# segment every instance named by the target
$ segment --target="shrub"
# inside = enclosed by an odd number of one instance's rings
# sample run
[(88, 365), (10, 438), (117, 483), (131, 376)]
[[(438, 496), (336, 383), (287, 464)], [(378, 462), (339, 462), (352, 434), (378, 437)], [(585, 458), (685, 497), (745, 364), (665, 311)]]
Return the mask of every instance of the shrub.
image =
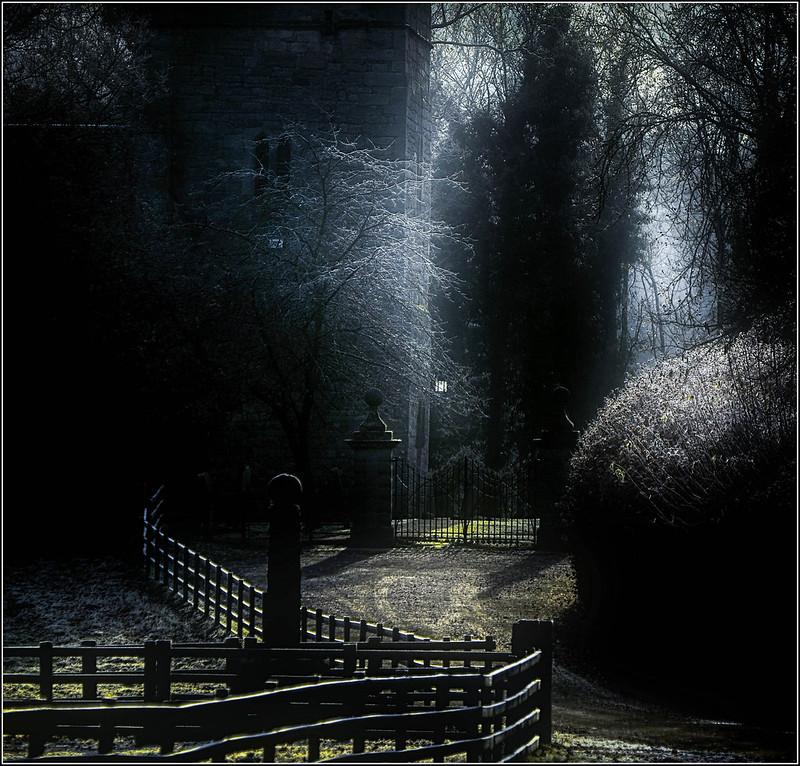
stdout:
[(728, 342), (716, 341), (638, 372), (607, 402), (580, 439), (571, 463), (564, 510), (570, 525), (579, 598), (585, 608), (587, 649), (646, 683), (654, 682), (684, 701), (700, 701), (734, 717), (784, 723), (793, 711), (794, 675), (785, 671), (793, 661), (795, 626), (795, 539), (796, 417), (794, 349), (752, 331)]
[(628, 525), (656, 524), (683, 527), (715, 523), (750, 507), (760, 498), (769, 498), (772, 509), (793, 501), (794, 478), (792, 466), (796, 433), (795, 350), (783, 344), (761, 340), (756, 330), (728, 342), (718, 340), (638, 372), (605, 405), (581, 437), (571, 464), (565, 511), (574, 522), (587, 513), (602, 523), (616, 522)]

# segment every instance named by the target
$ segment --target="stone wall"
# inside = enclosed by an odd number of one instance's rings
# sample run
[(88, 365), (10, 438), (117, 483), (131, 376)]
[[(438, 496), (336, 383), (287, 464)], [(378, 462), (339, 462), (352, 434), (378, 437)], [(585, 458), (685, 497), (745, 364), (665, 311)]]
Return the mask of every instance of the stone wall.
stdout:
[[(246, 199), (254, 194), (254, 178), (246, 175), (211, 189), (207, 181), (221, 173), (254, 168), (256, 140), (277, 133), (290, 121), (326, 131), (332, 120), (347, 138), (366, 138), (378, 145), (391, 145), (395, 157), (424, 163), (430, 162), (430, 7), (426, 4), (294, 4), (166, 5), (141, 6), (153, 29), (153, 63), (164, 74), (165, 94), (162, 102), (154, 105), (153, 133), (142, 141), (158, 170), (146, 180), (154, 195), (160, 194), (166, 208), (190, 210), (193, 195)], [(408, 390), (389, 395), (384, 417), (403, 443), (397, 452), (427, 469), (428, 396)], [(352, 470), (352, 455), (343, 441), (362, 421), (366, 407), (359, 397), (326, 414), (318, 426), (314, 457), (320, 465)], [(280, 429), (260, 412), (249, 410), (238, 418), (240, 444), (227, 455), (234, 462), (234, 453), (264, 455), (267, 463), (288, 471), (289, 454)], [(409, 202), (418, 215), (430, 215), (429, 189)], [(384, 389), (397, 384), (384, 380)]]
[[(363, 136), (380, 145), (393, 145), (397, 158), (430, 158), (428, 87), (429, 75), (429, 13), (427, 5), (337, 5), (273, 4), (243, 7), (225, 5), (197, 6), (184, 10), (174, 6), (154, 6), (151, 12), (156, 30), (153, 45), (155, 62), (166, 74), (168, 120), (164, 126), (164, 137), (169, 146), (169, 190), (180, 201), (191, 191), (197, 191), (213, 174), (252, 166), (256, 139), (277, 132), (288, 122), (301, 122), (313, 128), (328, 129), (331, 118), (348, 138)], [(244, 187), (240, 193), (251, 194), (253, 189)]]

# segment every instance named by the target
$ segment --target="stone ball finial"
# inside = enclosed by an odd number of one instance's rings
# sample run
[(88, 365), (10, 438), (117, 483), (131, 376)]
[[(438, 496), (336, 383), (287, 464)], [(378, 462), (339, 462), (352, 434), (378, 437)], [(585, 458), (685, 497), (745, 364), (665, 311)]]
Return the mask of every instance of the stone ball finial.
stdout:
[(276, 506), (299, 505), (301, 501), (303, 489), (302, 484), (298, 477), (291, 474), (284, 473), (275, 476), (270, 481), (268, 485), (268, 494)]
[(555, 431), (563, 432), (563, 435), (570, 434), (571, 439), (575, 428), (574, 423), (566, 411), (571, 398), (571, 393), (568, 388), (560, 384), (556, 384), (552, 389), (551, 393), (554, 410), (553, 414)]
[(364, 396), (364, 400), (370, 408), (375, 409), (383, 403), (384, 398), (382, 392), (376, 388), (372, 388), (365, 392)]
[(562, 385), (559, 384), (553, 387), (552, 392), (553, 402), (557, 405), (563, 407), (568, 404), (571, 396), (569, 389)]
[(378, 408), (384, 401), (383, 393), (375, 387), (366, 391), (363, 398), (369, 408), (369, 412), (358, 430), (354, 433), (354, 437), (359, 438), (366, 436), (370, 439), (391, 440), (392, 434), (378, 412)]

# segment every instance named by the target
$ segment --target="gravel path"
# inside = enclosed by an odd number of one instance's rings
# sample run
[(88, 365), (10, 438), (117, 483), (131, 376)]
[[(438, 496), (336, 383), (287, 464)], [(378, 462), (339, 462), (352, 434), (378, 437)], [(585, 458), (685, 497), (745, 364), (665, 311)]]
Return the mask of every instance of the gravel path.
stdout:
[(500, 646), (510, 648), (512, 614), (517, 618), (558, 617), (574, 602), (573, 573), (569, 561), (564, 556), (521, 552), (510, 557), (507, 552), (454, 548), (435, 550), (420, 546), (382, 551), (338, 549), (332, 548), (311, 550), (304, 560), (303, 591), (305, 602), (342, 614), (349, 613), (432, 637), (494, 636)]
[[(569, 558), (560, 554), (417, 545), (384, 550), (354, 549), (323, 543), (303, 548), (303, 603), (341, 616), (362, 617), (437, 638), (494, 635), (501, 647), (509, 647), (512, 621), (523, 618), (553, 618), (556, 623), (556, 663), (554, 675), (554, 745), (543, 754), (546, 760), (561, 762), (795, 762), (795, 733), (766, 732), (732, 723), (700, 720), (626, 694), (620, 694), (571, 661), (567, 648), (558, 643), (558, 633), (568, 631), (575, 600), (574, 574)], [(87, 638), (119, 643), (165, 637), (183, 641), (215, 637), (217, 633), (186, 607), (176, 606), (156, 585), (141, 580), (141, 569), (108, 558), (94, 561), (41, 562), (4, 571), (4, 642), (10, 644), (52, 640), (56, 643), (72, 643)], [(233, 535), (210, 543), (190, 542), (200, 551), (260, 586), (266, 587), (266, 541), (256, 534), (244, 545)]]
[[(558, 631), (568, 629), (576, 603), (574, 573), (569, 557), (562, 554), (453, 546), (414, 545), (387, 549), (353, 549), (338, 545), (319, 544), (303, 548), (303, 604), (342, 616), (361, 617), (436, 638), (470, 635), (475, 637), (494, 636), (502, 648), (510, 647), (511, 624), (518, 619), (552, 618), (556, 624), (556, 662), (554, 672), (554, 745), (545, 755), (547, 760), (566, 762), (622, 761), (629, 762), (795, 762), (795, 734), (767, 732), (726, 721), (700, 720), (677, 711), (617, 692), (582, 669), (577, 673), (567, 647), (558, 644)], [(256, 537), (243, 546), (222, 540), (204, 548), (214, 558), (263, 588), (266, 584), (265, 541)]]

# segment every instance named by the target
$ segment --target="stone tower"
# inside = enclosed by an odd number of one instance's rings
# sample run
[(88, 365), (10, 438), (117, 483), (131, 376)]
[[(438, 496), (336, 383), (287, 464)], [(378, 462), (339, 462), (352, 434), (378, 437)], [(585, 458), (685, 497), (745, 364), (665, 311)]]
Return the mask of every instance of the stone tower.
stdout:
[[(332, 120), (347, 138), (365, 137), (380, 146), (390, 145), (397, 158), (421, 162), (430, 161), (430, 6), (426, 4), (157, 4), (140, 7), (153, 31), (153, 62), (164, 74), (166, 103), (157, 105), (158, 122), (150, 141), (154, 159), (149, 165), (160, 169), (148, 181), (166, 209), (186, 205), (213, 175), (253, 166), (255, 145), (264, 137), (278, 133), (287, 122), (299, 122), (312, 129), (328, 130)], [(427, 469), (429, 408), (427, 392), (407, 391), (400, 410), (384, 413), (403, 443), (402, 452), (420, 468)], [(363, 418), (363, 404), (357, 402), (352, 413), (333, 414), (331, 432), (320, 441), (322, 463), (348, 461), (343, 440)], [(252, 194), (253, 177), (241, 179), (236, 194)], [(429, 209), (428, 198), (421, 200), (424, 215)], [(277, 149), (271, 146), (272, 162)]]
[(429, 157), (430, 6), (421, 4), (292, 4), (157, 5), (148, 10), (155, 32), (154, 53), (165, 66), (169, 104), (170, 191), (177, 196), (207, 179), (209, 170), (241, 167), (252, 159), (253, 143), (262, 133), (279, 131), (284, 121), (293, 120), (326, 129), (330, 114), (346, 135), (368, 137), (378, 144), (394, 144), (398, 155), (408, 159)]

